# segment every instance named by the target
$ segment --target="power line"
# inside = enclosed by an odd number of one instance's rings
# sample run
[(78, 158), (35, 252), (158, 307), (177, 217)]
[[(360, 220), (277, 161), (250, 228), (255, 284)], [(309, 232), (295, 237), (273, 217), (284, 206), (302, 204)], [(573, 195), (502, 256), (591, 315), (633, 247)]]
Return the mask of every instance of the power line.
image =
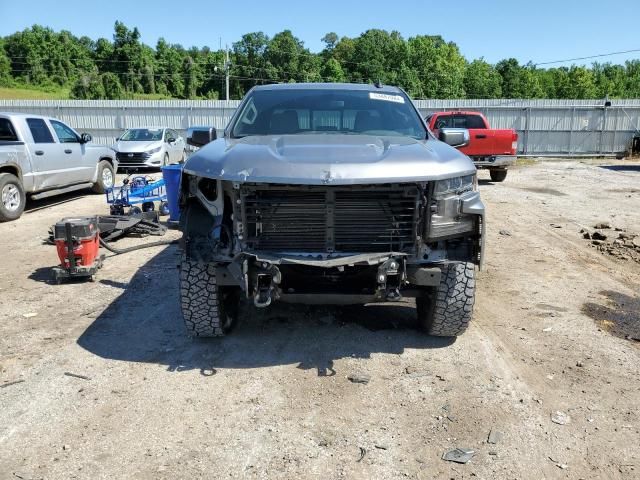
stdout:
[(630, 50), (613, 52), (607, 53), (588, 56), (571, 58), (562, 60), (548, 61), (535, 63), (534, 66), (546, 65), (562, 63), (591, 59), (595, 58), (599, 58), (623, 54), (640, 52), (640, 49), (632, 49)]

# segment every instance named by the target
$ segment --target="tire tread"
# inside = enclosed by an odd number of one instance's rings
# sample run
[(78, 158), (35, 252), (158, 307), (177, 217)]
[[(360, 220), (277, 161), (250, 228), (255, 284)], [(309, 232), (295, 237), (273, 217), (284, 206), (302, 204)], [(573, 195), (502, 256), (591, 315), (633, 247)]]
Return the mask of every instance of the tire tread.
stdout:
[(180, 277), (180, 294), (181, 308), (185, 326), (189, 334), (194, 337), (217, 337), (224, 336), (229, 329), (226, 320), (225, 310), (222, 305), (220, 292), (217, 284), (215, 265), (202, 263), (189, 259), (183, 254), (181, 262)]
[(429, 335), (449, 337), (461, 335), (467, 329), (472, 317), (475, 295), (475, 265), (469, 262), (463, 263), (450, 264), (443, 268), (440, 285), (435, 290), (430, 299), (428, 296), (416, 298), (418, 318), (422, 327)]

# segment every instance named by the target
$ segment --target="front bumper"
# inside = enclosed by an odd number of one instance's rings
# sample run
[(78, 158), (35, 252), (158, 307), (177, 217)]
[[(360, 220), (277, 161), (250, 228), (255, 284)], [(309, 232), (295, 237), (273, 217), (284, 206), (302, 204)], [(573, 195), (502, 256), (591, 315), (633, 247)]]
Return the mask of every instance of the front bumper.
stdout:
[(423, 288), (437, 286), (440, 282), (442, 264), (421, 265), (407, 264), (407, 254), (391, 252), (383, 254), (363, 254), (331, 257), (326, 259), (308, 258), (297, 256), (275, 256), (245, 253), (238, 254), (230, 264), (216, 266), (217, 285), (239, 286), (257, 307), (266, 307), (276, 300), (292, 303), (343, 305), (398, 301), (403, 297), (414, 297), (420, 295)]
[(471, 157), (475, 164), (477, 168), (481, 169), (488, 168), (504, 168), (515, 165), (518, 156), (512, 155), (505, 155), (503, 156), (475, 157)]
[(146, 152), (117, 152), (116, 156), (118, 163), (118, 168), (159, 168), (162, 164), (164, 152), (162, 151), (151, 155)]

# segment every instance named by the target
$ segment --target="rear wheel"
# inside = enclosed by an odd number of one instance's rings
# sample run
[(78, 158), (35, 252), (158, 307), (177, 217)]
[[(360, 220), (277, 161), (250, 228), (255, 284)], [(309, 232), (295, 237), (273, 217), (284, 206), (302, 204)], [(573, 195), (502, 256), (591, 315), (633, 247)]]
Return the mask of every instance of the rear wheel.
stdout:
[(98, 171), (97, 180), (92, 189), (96, 193), (105, 193), (106, 190), (113, 187), (115, 182), (115, 172), (112, 164), (109, 161), (103, 160), (98, 163)]
[(167, 153), (166, 152), (163, 158), (162, 167), (169, 165), (169, 154)]
[(421, 328), (430, 335), (437, 336), (457, 336), (462, 334), (467, 328), (472, 317), (475, 294), (475, 267), (473, 263), (455, 263), (443, 266), (440, 284), (432, 291), (416, 299), (417, 313)]
[(497, 182), (501, 182), (505, 180), (507, 176), (507, 170), (505, 169), (491, 169), (490, 172), (490, 177), (492, 181)]
[(237, 318), (237, 310), (240, 298), (239, 289), (235, 287), (219, 286), (217, 282), (215, 264), (200, 263), (188, 258), (184, 253), (181, 261), (180, 284), (181, 307), (186, 329), (192, 337), (212, 337), (225, 336), (233, 327)]
[(20, 217), (24, 210), (26, 202), (26, 196), (22, 185), (18, 177), (10, 173), (0, 173), (0, 222), (15, 220)]

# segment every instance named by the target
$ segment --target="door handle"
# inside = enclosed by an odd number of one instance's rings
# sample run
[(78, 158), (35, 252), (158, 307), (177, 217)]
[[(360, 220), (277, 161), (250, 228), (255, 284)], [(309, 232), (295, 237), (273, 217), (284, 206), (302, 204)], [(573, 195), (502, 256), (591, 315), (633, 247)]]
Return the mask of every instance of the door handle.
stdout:
[(37, 155), (40, 156), (44, 155), (44, 151), (40, 150), (38, 150), (34, 152), (36, 156)]
[(483, 139), (487, 138), (487, 135), (483, 134), (477, 134), (476, 137), (478, 139)]
[(70, 149), (66, 149), (63, 151), (67, 154), (71, 154), (72, 152), (72, 150)]

